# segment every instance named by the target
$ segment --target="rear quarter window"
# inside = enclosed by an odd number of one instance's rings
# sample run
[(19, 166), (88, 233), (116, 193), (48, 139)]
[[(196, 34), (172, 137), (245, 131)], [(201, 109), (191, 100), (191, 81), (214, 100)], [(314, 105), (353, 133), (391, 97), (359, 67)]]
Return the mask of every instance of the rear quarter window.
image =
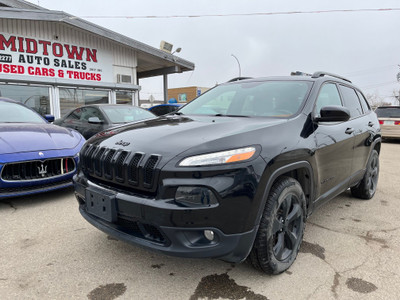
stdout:
[(358, 96), (363, 109), (364, 113), (366, 113), (371, 110), (369, 105), (367, 101), (363, 95), (358, 91), (356, 91), (356, 92)]
[(362, 106), (358, 97), (355, 90), (352, 88), (343, 85), (339, 85), (340, 90), (343, 96), (344, 105), (350, 110), (350, 114), (351, 118), (356, 117), (357, 117), (363, 114)]

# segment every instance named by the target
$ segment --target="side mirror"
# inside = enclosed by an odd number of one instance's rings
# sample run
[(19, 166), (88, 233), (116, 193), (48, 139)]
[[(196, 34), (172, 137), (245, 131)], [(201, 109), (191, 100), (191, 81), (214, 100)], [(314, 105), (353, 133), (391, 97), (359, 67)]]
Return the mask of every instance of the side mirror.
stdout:
[(346, 121), (350, 119), (350, 111), (345, 107), (341, 106), (337, 106), (331, 105), (333, 106), (328, 106), (322, 107), (320, 111), (320, 116), (315, 119), (319, 122), (341, 122)]
[(44, 118), (49, 122), (54, 122), (55, 119), (54, 115), (46, 114), (45, 113)]
[(88, 119), (88, 123), (93, 124), (101, 124), (104, 122), (97, 117), (91, 117)]

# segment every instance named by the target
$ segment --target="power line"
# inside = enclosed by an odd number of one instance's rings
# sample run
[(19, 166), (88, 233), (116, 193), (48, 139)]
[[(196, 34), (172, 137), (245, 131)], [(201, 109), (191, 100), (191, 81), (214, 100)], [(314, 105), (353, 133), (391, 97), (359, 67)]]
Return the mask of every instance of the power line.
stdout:
[[(215, 17), (231, 17), (254, 16), (260, 16), (283, 15), (310, 14), (333, 13), (338, 13), (361, 12), (381, 12), (396, 11), (400, 11), (400, 8), (367, 8), (363, 9), (340, 9), (326, 10), (304, 11), (292, 11), (270, 12), (244, 13), (218, 14), (209, 14), (187, 15), (176, 15), (142, 16), (81, 16), (79, 17), (84, 18), (123, 19), (146, 19), (169, 18), (192, 18)], [(75, 16), (70, 18), (76, 18)]]
[(391, 81), (393, 82), (388, 82), (376, 84), (365, 86), (360, 88), (365, 89), (371, 89), (376, 88), (381, 86), (392, 85), (397, 83), (397, 81)]
[(367, 69), (362, 70), (354, 71), (343, 73), (344, 76), (353, 76), (366, 75), (370, 75), (368, 72), (380, 70), (397, 67), (399, 66), (397, 64), (393, 64), (391, 65), (382, 66), (378, 67), (374, 67)]

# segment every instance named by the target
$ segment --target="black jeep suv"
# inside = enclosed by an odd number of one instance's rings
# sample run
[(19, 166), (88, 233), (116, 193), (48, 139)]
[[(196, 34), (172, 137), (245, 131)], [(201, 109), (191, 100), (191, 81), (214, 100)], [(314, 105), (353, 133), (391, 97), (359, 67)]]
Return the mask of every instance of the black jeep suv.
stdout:
[(176, 256), (218, 258), (231, 262), (241, 262), (247, 258), (257, 268), (267, 273), (278, 274), (289, 268), (296, 258), (303, 236), (306, 219), (316, 208), (349, 188), (355, 197), (369, 199), (374, 196), (377, 187), (381, 141), (379, 122), (360, 90), (345, 78), (324, 72), (317, 72), (310, 75), (237, 80), (215, 87), (172, 114), (126, 125), (102, 132), (87, 141), (80, 154), (80, 168), (74, 180), (80, 212), (87, 221), (106, 233), (119, 239)]

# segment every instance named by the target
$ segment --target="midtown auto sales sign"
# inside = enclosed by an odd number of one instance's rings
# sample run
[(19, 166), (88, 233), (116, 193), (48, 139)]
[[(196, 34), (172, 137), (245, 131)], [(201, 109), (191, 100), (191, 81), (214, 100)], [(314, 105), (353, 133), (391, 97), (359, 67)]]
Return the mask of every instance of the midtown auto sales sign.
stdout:
[(55, 78), (91, 82), (112, 82), (112, 56), (97, 49), (80, 46), (59, 42), (6, 34), (0, 32), (0, 74), (25, 75), (39, 77)]

